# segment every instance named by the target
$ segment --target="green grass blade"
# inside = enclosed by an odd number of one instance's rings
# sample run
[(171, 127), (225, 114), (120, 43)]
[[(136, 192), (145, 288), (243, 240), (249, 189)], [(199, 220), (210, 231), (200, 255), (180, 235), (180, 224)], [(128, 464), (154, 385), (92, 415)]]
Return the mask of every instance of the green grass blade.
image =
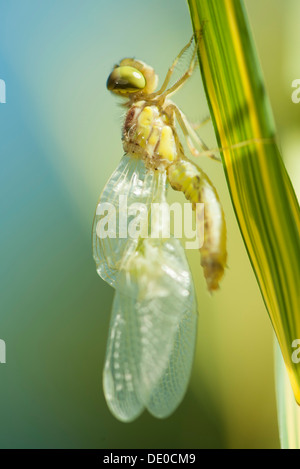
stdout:
[(223, 148), (222, 159), (229, 189), (236, 215), (245, 244), (283, 355), (296, 399), (300, 405), (300, 365), (292, 362), (292, 342), (300, 337), (300, 217), (299, 205), (276, 144), (263, 142), (250, 144), (246, 147), (228, 150), (230, 146), (252, 139), (273, 139), (275, 135), (275, 127), (259, 64), (251, 36), (245, 9), (242, 0), (188, 0), (193, 26), (196, 32), (202, 29), (202, 36), (199, 42), (198, 54), (203, 81), (219, 145)]

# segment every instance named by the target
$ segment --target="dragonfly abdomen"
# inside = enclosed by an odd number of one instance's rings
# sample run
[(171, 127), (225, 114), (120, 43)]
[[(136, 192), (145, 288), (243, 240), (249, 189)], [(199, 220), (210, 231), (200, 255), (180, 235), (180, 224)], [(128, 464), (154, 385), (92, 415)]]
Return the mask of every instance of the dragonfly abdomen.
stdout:
[(172, 126), (170, 125), (169, 118), (155, 105), (148, 106), (142, 101), (132, 106), (127, 113), (123, 129), (123, 146), (126, 153), (132, 153), (142, 158), (149, 169), (156, 170), (164, 170), (177, 159), (177, 151), (176, 140)]
[[(194, 211), (197, 203), (204, 203), (204, 240), (202, 247), (200, 248), (201, 262), (209, 291), (212, 291), (219, 289), (219, 283), (223, 276), (226, 264), (227, 257), (226, 244), (226, 227), (224, 215), (216, 190), (207, 176), (198, 166), (187, 160), (179, 160), (167, 168), (168, 179), (173, 189), (183, 192), (185, 196), (192, 204)], [(197, 224), (199, 229), (203, 230), (203, 226), (199, 225), (203, 220), (197, 218)]]

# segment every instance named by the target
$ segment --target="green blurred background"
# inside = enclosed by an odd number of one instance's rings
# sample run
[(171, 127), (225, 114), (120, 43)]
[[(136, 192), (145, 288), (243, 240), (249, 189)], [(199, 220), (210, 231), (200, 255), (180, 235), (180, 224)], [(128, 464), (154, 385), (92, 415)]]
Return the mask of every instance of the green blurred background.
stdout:
[[(110, 414), (103, 396), (101, 378), (113, 292), (96, 274), (91, 252), (91, 226), (96, 203), (103, 186), (122, 155), (120, 132), (123, 111), (105, 88), (106, 79), (114, 63), (125, 56), (135, 56), (154, 66), (160, 77), (164, 77), (169, 64), (190, 37), (192, 32), (186, 0), (121, 1), (87, 0), (0, 0), (0, 77), (6, 81), (8, 103), (0, 104), (1, 204), (1, 295), (0, 336), (7, 344), (7, 364), (0, 364), (0, 448), (275, 448), (279, 446), (274, 385), (272, 329), (237, 227), (221, 165), (205, 159), (200, 163), (215, 183), (224, 205), (228, 228), (229, 267), (220, 292), (211, 297), (207, 293), (198, 255), (193, 251), (188, 254), (197, 288), (199, 307), (198, 344), (191, 382), (185, 400), (173, 416), (161, 422), (146, 414), (132, 424), (121, 424)], [(298, 57), (300, 0), (247, 0), (246, 2), (277, 124), (286, 164), (298, 194), (300, 189), (299, 136), (300, 106), (292, 103), (292, 81), (300, 76), (300, 62)], [(196, 121), (207, 116), (208, 111), (198, 70), (186, 89), (179, 93), (176, 101), (191, 119)], [(211, 124), (201, 134), (211, 146), (215, 145)], [(173, 193), (169, 200), (183, 200)]]

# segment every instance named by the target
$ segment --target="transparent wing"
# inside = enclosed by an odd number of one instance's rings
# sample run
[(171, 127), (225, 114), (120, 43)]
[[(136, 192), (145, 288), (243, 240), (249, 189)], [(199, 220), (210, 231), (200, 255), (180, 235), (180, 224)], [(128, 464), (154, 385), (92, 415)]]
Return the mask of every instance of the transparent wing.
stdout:
[(184, 315), (178, 326), (168, 364), (156, 388), (153, 389), (147, 408), (151, 414), (158, 418), (166, 418), (176, 409), (182, 400), (186, 392), (190, 378), (194, 355), (196, 336), (196, 329), (197, 317), (195, 313), (195, 305), (186, 305), (186, 310)]
[[(145, 408), (137, 393), (137, 384), (136, 380), (137, 376), (136, 364), (133, 362), (137, 352), (134, 350), (135, 344), (132, 340), (136, 333), (136, 325), (133, 321), (133, 316), (131, 312), (132, 299), (124, 295), (120, 295), (117, 289), (113, 304), (111, 321), (107, 347), (106, 357), (103, 375), (103, 384), (105, 397), (108, 405), (113, 415), (121, 421), (128, 422), (136, 419)], [(124, 271), (119, 275), (123, 277)]]
[(146, 239), (140, 250), (135, 252), (128, 260), (120, 273), (117, 284), (104, 373), (104, 391), (109, 407), (117, 418), (128, 421), (132, 420), (146, 407), (150, 412), (159, 417), (164, 417), (170, 414), (182, 400), (189, 378), (194, 354), (196, 327), (196, 304), (191, 276), (182, 247), (177, 240)]
[[(147, 209), (151, 203), (157, 188), (158, 180), (158, 176), (152, 171), (147, 170), (143, 161), (125, 153), (117, 168), (108, 181), (99, 199), (93, 223), (92, 237), (93, 243), (93, 256), (95, 261), (98, 274), (113, 287), (115, 282), (128, 238), (128, 228), (134, 216), (128, 216), (128, 207), (135, 203), (144, 204)], [(146, 215), (140, 217), (140, 225), (142, 230), (143, 219), (146, 226), (148, 221)], [(138, 239), (131, 238), (131, 244), (137, 245)]]

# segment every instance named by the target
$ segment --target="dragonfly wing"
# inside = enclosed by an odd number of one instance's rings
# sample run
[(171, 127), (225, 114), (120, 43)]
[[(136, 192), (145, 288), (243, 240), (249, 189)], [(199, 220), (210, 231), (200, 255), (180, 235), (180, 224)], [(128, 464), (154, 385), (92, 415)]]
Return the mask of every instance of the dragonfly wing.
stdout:
[(147, 408), (151, 414), (158, 418), (164, 418), (169, 416), (178, 406), (182, 400), (186, 392), (190, 377), (193, 362), (196, 338), (196, 328), (197, 324), (196, 305), (194, 301), (187, 301), (185, 311), (177, 329), (173, 343), (173, 347), (170, 354), (168, 364), (157, 386), (153, 391), (150, 399), (147, 405)]
[(186, 258), (184, 250), (180, 242), (174, 238), (168, 241), (169, 246), (166, 253), (164, 269), (168, 270), (170, 264), (172, 265), (174, 272), (182, 272), (176, 278), (170, 273), (169, 281), (170, 295), (163, 306), (164, 310), (164, 315), (171, 314), (176, 321), (175, 327), (169, 328), (169, 332), (160, 327), (157, 323), (156, 340), (163, 344), (166, 340), (166, 335), (169, 333), (169, 343), (168, 352), (165, 356), (167, 363), (161, 359), (161, 376), (157, 384), (151, 391), (150, 398), (147, 403), (147, 408), (151, 414), (159, 418), (164, 418), (168, 416), (175, 410), (182, 400), (187, 388), (191, 372), (194, 356), (197, 326), (197, 306), (192, 277)]
[[(124, 346), (117, 367), (122, 372), (116, 376), (112, 371), (118, 352), (114, 358), (111, 345), (109, 345), (105, 369), (106, 383), (110, 382), (112, 392), (108, 393), (107, 383), (105, 387), (105, 392), (110, 408), (119, 419), (124, 420), (124, 408), (128, 409), (126, 419), (131, 421), (145, 406), (156, 416), (163, 417), (169, 415), (176, 407), (182, 399), (188, 383), (194, 352), (197, 314), (192, 279), (183, 250), (178, 240), (146, 239), (143, 243), (143, 250), (133, 254), (121, 272), (116, 287), (116, 294), (113, 308), (114, 316), (113, 323), (123, 317), (122, 330)], [(117, 340), (110, 333), (110, 343)]]
[[(135, 352), (133, 339), (135, 332), (135, 324), (131, 322), (133, 318), (131, 313), (132, 299), (129, 297), (120, 293), (117, 288), (113, 304), (111, 321), (103, 377), (103, 384), (105, 397), (108, 405), (114, 416), (120, 420), (125, 422), (129, 422), (137, 418), (144, 409), (144, 406), (137, 393), (138, 388), (136, 380), (137, 375), (136, 366), (134, 362)], [(123, 271), (118, 282), (122, 283), (126, 281)]]
[[(93, 223), (92, 237), (93, 239), (93, 254), (98, 274), (113, 287), (119, 270), (121, 262), (128, 239), (128, 227), (133, 217), (128, 216), (127, 208), (134, 203), (144, 204), (147, 208), (152, 201), (153, 195), (156, 191), (158, 180), (157, 175), (152, 171), (147, 170), (143, 161), (129, 154), (125, 154), (121, 160), (117, 168), (108, 181), (99, 199)], [(131, 244), (136, 245), (138, 240), (131, 237)], [(146, 226), (148, 221), (146, 216), (144, 220)]]

